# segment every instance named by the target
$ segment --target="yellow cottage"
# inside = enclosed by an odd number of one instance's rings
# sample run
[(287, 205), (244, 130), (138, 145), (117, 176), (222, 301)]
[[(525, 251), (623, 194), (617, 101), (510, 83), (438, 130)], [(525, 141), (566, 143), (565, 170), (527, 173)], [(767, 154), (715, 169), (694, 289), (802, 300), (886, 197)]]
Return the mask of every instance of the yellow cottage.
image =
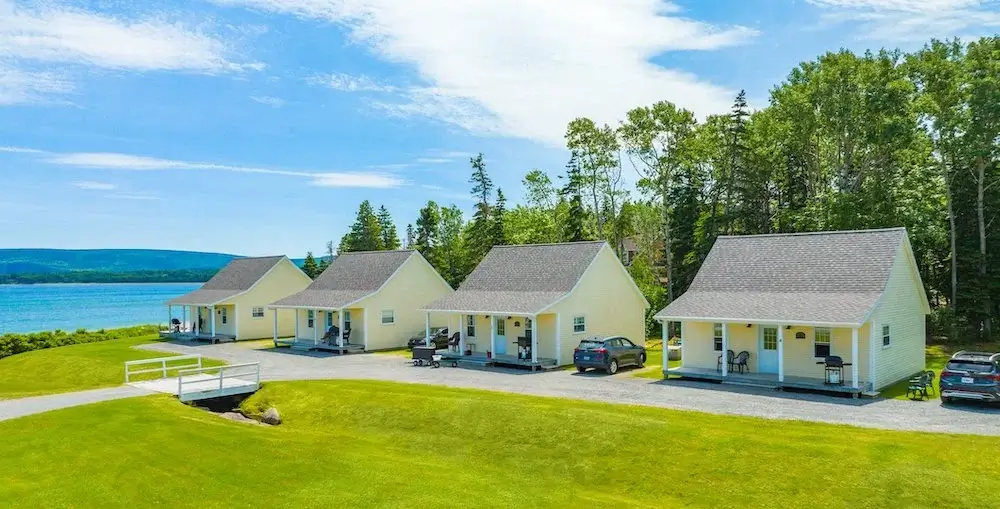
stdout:
[[(293, 313), (268, 312), (266, 308), (273, 301), (301, 291), (313, 281), (285, 256), (236, 258), (232, 261), (199, 289), (166, 302), (170, 318), (170, 330), (165, 336), (180, 339), (202, 339), (214, 342), (266, 338), (272, 337), (274, 330), (290, 334), (294, 326)], [(174, 318), (173, 306), (181, 306), (181, 318)]]
[(384, 350), (405, 347), (409, 338), (424, 333), (425, 318), (420, 308), (427, 303), (452, 293), (452, 289), (419, 252), (411, 250), (352, 252), (338, 255), (327, 269), (310, 285), (302, 291), (271, 303), (270, 308), (277, 310), (287, 310), (294, 314), (294, 331), (287, 339), (276, 330), (273, 336), (276, 346), (284, 345), (299, 349), (319, 349), (340, 352)]
[(451, 326), (460, 324), (458, 350), (467, 360), (534, 367), (550, 367), (572, 363), (574, 349), (582, 339), (597, 336), (622, 336), (642, 345), (645, 339), (645, 314), (649, 304), (609, 245), (602, 241), (592, 242), (503, 246), (495, 246), (455, 292), (424, 307), (429, 316), (447, 316)]
[(759, 385), (852, 393), (875, 392), (925, 368), (925, 318), (930, 309), (905, 228), (875, 230), (719, 237), (688, 290), (655, 316), (658, 321), (681, 323), (681, 367), (669, 368), (664, 357), (663, 374)]

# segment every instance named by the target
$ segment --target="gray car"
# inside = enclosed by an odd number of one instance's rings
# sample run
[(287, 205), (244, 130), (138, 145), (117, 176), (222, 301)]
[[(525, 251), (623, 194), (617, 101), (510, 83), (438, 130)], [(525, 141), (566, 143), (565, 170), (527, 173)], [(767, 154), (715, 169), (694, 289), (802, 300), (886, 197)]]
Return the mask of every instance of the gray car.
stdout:
[(957, 399), (981, 401), (995, 403), (1000, 402), (1000, 353), (971, 352), (961, 351), (952, 356), (941, 373), (939, 385), (942, 402), (947, 403)]
[(574, 365), (579, 372), (585, 372), (589, 367), (603, 370), (610, 374), (616, 373), (621, 366), (632, 366), (643, 367), (646, 360), (646, 351), (644, 346), (636, 345), (626, 338), (618, 336), (605, 338), (596, 337), (582, 340), (579, 345), (574, 351)]

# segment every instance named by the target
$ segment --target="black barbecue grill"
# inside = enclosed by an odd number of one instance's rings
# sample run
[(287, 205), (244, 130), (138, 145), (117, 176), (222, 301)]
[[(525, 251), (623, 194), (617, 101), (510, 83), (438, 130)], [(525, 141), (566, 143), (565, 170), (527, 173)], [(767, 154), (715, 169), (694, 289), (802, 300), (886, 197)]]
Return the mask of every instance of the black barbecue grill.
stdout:
[(833, 385), (842, 385), (844, 379), (843, 368), (846, 366), (852, 366), (852, 363), (845, 363), (840, 356), (827, 356), (824, 361), (818, 362), (816, 363), (825, 366), (825, 383)]

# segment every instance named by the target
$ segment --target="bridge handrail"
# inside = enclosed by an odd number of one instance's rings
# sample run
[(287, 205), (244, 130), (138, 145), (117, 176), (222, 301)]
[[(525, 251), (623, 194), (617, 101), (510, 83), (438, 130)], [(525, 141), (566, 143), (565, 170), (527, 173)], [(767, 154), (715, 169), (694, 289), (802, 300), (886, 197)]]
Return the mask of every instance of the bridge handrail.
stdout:
[[(191, 354), (189, 355), (182, 355), (147, 359), (143, 359), (125, 362), (125, 383), (130, 383), (131, 376), (141, 374), (158, 372), (161, 373), (161, 378), (167, 378), (169, 370), (202, 369), (202, 356), (198, 354)], [(168, 362), (177, 361), (190, 360), (195, 359), (196, 363), (179, 366), (168, 366)], [(132, 369), (136, 366), (147, 365), (160, 364), (159, 367), (144, 369)]]
[[(203, 378), (191, 380), (190, 376), (209, 372), (218, 371), (218, 375), (214, 376), (210, 380), (217, 378), (219, 383), (219, 390), (224, 389), (224, 380), (232, 378), (244, 378), (248, 376), (253, 376), (256, 386), (260, 386), (260, 362), (247, 363), (183, 369), (178, 372), (178, 396), (183, 396), (185, 384), (205, 383), (207, 380)], [(241, 368), (252, 368), (254, 369), (240, 372)], [(190, 378), (185, 382), (185, 376)]]

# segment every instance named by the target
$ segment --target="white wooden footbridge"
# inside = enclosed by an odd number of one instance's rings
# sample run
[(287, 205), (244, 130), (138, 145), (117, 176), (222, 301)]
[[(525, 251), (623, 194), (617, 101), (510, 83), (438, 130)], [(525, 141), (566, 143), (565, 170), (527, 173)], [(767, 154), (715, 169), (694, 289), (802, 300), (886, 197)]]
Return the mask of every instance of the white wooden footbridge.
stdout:
[(201, 355), (182, 355), (125, 362), (125, 383), (148, 390), (175, 395), (184, 402), (201, 400), (256, 392), (260, 387), (260, 363), (251, 363), (204, 367)]

